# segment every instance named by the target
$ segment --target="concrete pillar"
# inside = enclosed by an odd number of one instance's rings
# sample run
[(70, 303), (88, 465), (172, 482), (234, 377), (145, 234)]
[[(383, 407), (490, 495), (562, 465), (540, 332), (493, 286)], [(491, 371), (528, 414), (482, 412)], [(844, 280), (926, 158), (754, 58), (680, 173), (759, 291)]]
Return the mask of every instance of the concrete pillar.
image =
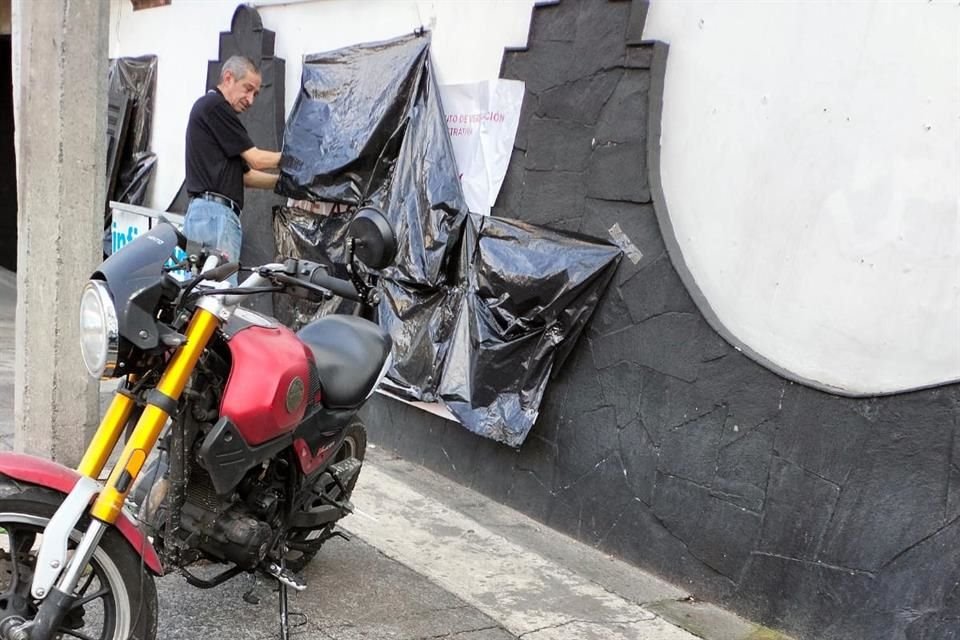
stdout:
[(106, 74), (110, 3), (99, 0), (43, 1), (13, 0), (13, 46), (17, 53), (15, 69), (19, 211), (16, 335), (15, 449), (45, 456), (72, 467), (79, 461), (87, 435), (96, 425), (98, 413), (98, 387), (85, 371), (79, 351), (78, 303), (82, 287), (100, 259), (105, 181)]

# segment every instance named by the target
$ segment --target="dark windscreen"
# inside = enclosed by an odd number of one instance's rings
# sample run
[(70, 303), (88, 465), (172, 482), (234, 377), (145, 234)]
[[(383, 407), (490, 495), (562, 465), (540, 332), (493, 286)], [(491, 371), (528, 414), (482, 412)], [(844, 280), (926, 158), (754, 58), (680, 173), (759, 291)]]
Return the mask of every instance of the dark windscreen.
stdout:
[(162, 223), (131, 242), (105, 260), (91, 278), (105, 280), (112, 294), (117, 311), (120, 335), (142, 348), (156, 347), (158, 337), (155, 325), (155, 313), (164, 282), (168, 277), (163, 268), (165, 263), (173, 257), (176, 249), (185, 247), (185, 240), (170, 223)]

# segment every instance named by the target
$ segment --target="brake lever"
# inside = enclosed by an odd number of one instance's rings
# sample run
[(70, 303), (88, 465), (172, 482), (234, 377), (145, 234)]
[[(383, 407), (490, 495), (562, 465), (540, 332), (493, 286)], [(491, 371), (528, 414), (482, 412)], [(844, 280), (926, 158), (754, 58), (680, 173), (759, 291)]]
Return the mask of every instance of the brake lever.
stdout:
[[(323, 287), (319, 286), (283, 272), (277, 272), (275, 271), (268, 274), (263, 274), (280, 284), (291, 287), (294, 289), (300, 289), (320, 296), (322, 301), (331, 300), (334, 296), (333, 292)], [(287, 293), (295, 293), (286, 290)]]

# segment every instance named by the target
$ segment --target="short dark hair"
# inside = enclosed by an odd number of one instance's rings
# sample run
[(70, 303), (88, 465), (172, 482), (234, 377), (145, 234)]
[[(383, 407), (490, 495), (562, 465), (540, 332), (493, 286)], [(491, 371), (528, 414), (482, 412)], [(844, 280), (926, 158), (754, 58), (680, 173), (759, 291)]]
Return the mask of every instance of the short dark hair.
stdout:
[(254, 62), (250, 58), (240, 55), (234, 55), (227, 59), (222, 68), (220, 74), (220, 81), (224, 81), (226, 72), (230, 71), (234, 78), (238, 80), (243, 78), (247, 73), (252, 72), (259, 75), (260, 71)]

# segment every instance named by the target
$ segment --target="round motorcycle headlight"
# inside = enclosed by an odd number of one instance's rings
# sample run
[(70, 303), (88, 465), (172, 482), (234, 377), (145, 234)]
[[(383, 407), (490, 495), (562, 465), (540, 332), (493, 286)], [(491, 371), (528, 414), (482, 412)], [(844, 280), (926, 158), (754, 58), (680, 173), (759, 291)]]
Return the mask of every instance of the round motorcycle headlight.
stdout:
[(82, 293), (80, 304), (80, 337), (82, 358), (89, 373), (95, 378), (106, 378), (112, 376), (116, 368), (119, 342), (118, 325), (116, 310), (110, 292), (102, 281), (93, 280), (86, 285)]

